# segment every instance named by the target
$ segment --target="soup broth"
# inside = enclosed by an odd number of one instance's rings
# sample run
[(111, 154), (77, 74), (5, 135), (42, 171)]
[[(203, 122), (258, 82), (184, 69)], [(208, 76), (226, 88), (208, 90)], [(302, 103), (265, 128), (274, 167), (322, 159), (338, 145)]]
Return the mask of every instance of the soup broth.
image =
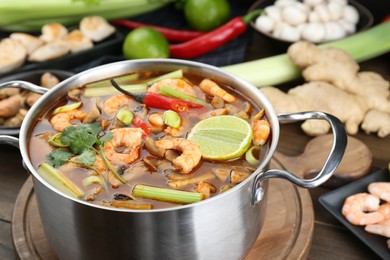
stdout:
[[(209, 83), (199, 76), (185, 73), (179, 78), (164, 78), (167, 74), (155, 72), (139, 72), (113, 78), (120, 87), (129, 91), (139, 98), (129, 96), (114, 89), (110, 80), (94, 82), (73, 90), (66, 96), (45, 112), (37, 122), (30, 135), (29, 153), (32, 164), (47, 181), (67, 194), (92, 203), (112, 207), (135, 209), (152, 209), (165, 208), (199, 201), (215, 196), (233, 187), (246, 179), (256, 168), (268, 151), (270, 140), (270, 127), (262, 109), (231, 87), (209, 79)], [(242, 119), (250, 125), (252, 133), (250, 143), (242, 155), (224, 160), (219, 159), (213, 160), (202, 154), (201, 145), (188, 138), (191, 129), (200, 122), (210, 117), (234, 116)], [(167, 109), (166, 105), (179, 104)], [(171, 96), (167, 98), (166, 88)], [(184, 101), (175, 104), (177, 100)]]

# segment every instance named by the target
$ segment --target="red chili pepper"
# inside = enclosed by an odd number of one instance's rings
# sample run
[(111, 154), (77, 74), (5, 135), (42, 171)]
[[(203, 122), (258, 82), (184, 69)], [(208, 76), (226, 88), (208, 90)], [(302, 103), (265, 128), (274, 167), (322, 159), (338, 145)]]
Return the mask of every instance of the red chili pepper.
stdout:
[(178, 44), (174, 44), (170, 46), (170, 56), (178, 58), (194, 58), (204, 54), (213, 50), (221, 46), (227, 42), (237, 37), (247, 30), (247, 25), (253, 17), (259, 14), (259, 11), (264, 12), (261, 10), (257, 10), (250, 13), (243, 17), (236, 17), (231, 20), (225, 24), (212, 31), (192, 40), (182, 43)]
[(112, 22), (113, 25), (122, 26), (129, 29), (134, 29), (142, 27), (147, 27), (152, 28), (158, 31), (163, 34), (165, 38), (169, 41), (178, 42), (184, 42), (198, 37), (205, 34), (205, 32), (186, 30), (177, 30), (169, 28), (158, 26), (148, 24), (140, 23), (128, 20), (117, 20)]
[(147, 107), (151, 107), (156, 108), (167, 110), (172, 110), (176, 112), (185, 112), (189, 110), (189, 108), (199, 108), (203, 107), (202, 105), (182, 100), (174, 98), (167, 97), (153, 92), (146, 92), (143, 102)]
[(168, 110), (170, 109), (176, 112), (184, 112), (189, 110), (189, 108), (200, 108), (204, 106), (196, 103), (186, 101), (179, 99), (167, 97), (153, 92), (137, 93), (132, 93), (127, 91), (123, 89), (116, 83), (114, 79), (111, 79), (111, 84), (119, 91), (134, 98), (137, 102), (145, 104), (147, 107), (151, 107), (161, 109)]
[(135, 127), (139, 127), (140, 128), (144, 131), (146, 135), (150, 135), (151, 133), (151, 131), (147, 125), (140, 116), (136, 115), (133, 120), (132, 123)]

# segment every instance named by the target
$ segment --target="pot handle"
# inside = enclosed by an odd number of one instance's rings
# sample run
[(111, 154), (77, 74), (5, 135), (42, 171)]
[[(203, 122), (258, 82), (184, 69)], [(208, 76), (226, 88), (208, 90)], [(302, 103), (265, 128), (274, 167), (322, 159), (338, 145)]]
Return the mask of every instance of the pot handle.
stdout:
[(323, 167), (319, 173), (313, 179), (303, 179), (287, 171), (279, 169), (273, 169), (261, 172), (255, 178), (252, 188), (251, 202), (252, 206), (257, 204), (263, 199), (264, 191), (260, 184), (264, 180), (271, 178), (284, 178), (298, 186), (305, 188), (314, 188), (326, 182), (332, 175), (340, 163), (344, 154), (347, 144), (347, 135), (342, 122), (335, 116), (322, 112), (300, 112), (302, 113), (284, 114), (279, 114), (278, 118), (281, 123), (288, 123), (307, 120), (310, 119), (320, 119), (328, 121), (330, 123), (333, 135), (333, 142), (332, 147)]
[(41, 94), (45, 94), (48, 90), (48, 89), (34, 84), (26, 81), (22, 81), (16, 80), (15, 81), (11, 81), (2, 83), (0, 83), (0, 89), (7, 88), (19, 88), (31, 91), (35, 93)]

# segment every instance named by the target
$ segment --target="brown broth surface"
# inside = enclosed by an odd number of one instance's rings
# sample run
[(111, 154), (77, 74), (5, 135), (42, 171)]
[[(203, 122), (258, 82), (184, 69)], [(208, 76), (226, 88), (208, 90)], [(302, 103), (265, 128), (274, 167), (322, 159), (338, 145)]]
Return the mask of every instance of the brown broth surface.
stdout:
[[(153, 155), (142, 144), (138, 159), (130, 164), (114, 165), (117, 170), (127, 169), (123, 175), (128, 179), (128, 183), (114, 187), (106, 180), (106, 188), (99, 184), (83, 185), (83, 179), (97, 173), (92, 170), (69, 162), (59, 167), (60, 171), (84, 192), (82, 199), (98, 204), (115, 201), (115, 195), (121, 194), (131, 196), (134, 185), (139, 184), (174, 189), (167, 184), (171, 181), (168, 176), (173, 176), (185, 178), (193, 178), (211, 173), (216, 169), (241, 170), (252, 173), (256, 166), (248, 163), (245, 159), (245, 154), (240, 158), (223, 162), (213, 162), (202, 159), (195, 169), (188, 174), (183, 174), (172, 166), (171, 162)], [(52, 126), (50, 122), (51, 114), (54, 109), (63, 105), (76, 103), (65, 96), (62, 100), (47, 110), (37, 122), (31, 133), (29, 145), (29, 152), (31, 161), (35, 169), (45, 162), (47, 154), (56, 148), (48, 144), (46, 136), (44, 135), (58, 133)], [(197, 98), (208, 102), (207, 106), (200, 108), (192, 108), (187, 112), (180, 113), (184, 128), (177, 137), (184, 138), (195, 124), (201, 120), (200, 115), (215, 109), (210, 103), (212, 98), (202, 92), (197, 85), (204, 79), (195, 75), (185, 74), (185, 79), (193, 85)], [(251, 100), (245, 97), (229, 86), (219, 85), (225, 90), (236, 97), (236, 101), (232, 103), (225, 103), (225, 108), (229, 110), (229, 115), (235, 115), (243, 111), (249, 102), (251, 110), (248, 114), (248, 123), (261, 110)], [(108, 116), (102, 108), (104, 103), (110, 96), (87, 97), (81, 95), (82, 106), (78, 109), (91, 113), (96, 104), (101, 110), (101, 118), (109, 123), (103, 131), (108, 133), (114, 125), (115, 116)], [(163, 110), (154, 108), (147, 108), (143, 110), (143, 106), (134, 100), (129, 100), (130, 108), (136, 116), (140, 116), (149, 127), (153, 128), (148, 119), (149, 115), (156, 112), (164, 112)], [(212, 179), (206, 181), (214, 186), (216, 190), (210, 196), (215, 196), (221, 193), (225, 186), (235, 186), (230, 181), (229, 177), (224, 181), (216, 176)], [(178, 204), (136, 197), (134, 203), (151, 203), (153, 209), (178, 206)], [(156, 170), (143, 171), (139, 175), (137, 166), (145, 167), (144, 158), (157, 159), (160, 163)], [(134, 84), (143, 82), (160, 74), (147, 72), (140, 74), (139, 79), (127, 84)], [(163, 131), (151, 133), (150, 137), (156, 140), (173, 137)], [(259, 156), (260, 162), (268, 152), (270, 140), (262, 147)], [(178, 189), (193, 192), (198, 184), (191, 184)], [(103, 191), (93, 196), (93, 200), (87, 198), (99, 187), (104, 187)], [(81, 124), (79, 120), (71, 120), (72, 124)], [(105, 178), (110, 171), (106, 170), (102, 172)], [(122, 126), (133, 129), (134, 125)], [(130, 167), (136, 174), (131, 175)], [(119, 146), (116, 151), (122, 152)], [(85, 85), (81, 89), (85, 89)]]

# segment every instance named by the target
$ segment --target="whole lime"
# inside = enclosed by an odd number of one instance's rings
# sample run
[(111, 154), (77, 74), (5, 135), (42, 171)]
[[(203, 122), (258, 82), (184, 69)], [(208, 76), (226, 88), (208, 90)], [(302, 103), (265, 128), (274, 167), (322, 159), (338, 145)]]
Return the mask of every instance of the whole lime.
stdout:
[(166, 38), (159, 32), (151, 28), (141, 27), (129, 32), (124, 41), (122, 48), (123, 53), (125, 58), (128, 59), (156, 58), (169, 58), (169, 44)]
[(214, 29), (220, 26), (225, 23), (229, 19), (230, 15), (230, 6), (227, 0), (187, 0), (184, 7), (184, 11), (185, 17), (188, 23), (193, 29), (203, 31), (209, 31)]

